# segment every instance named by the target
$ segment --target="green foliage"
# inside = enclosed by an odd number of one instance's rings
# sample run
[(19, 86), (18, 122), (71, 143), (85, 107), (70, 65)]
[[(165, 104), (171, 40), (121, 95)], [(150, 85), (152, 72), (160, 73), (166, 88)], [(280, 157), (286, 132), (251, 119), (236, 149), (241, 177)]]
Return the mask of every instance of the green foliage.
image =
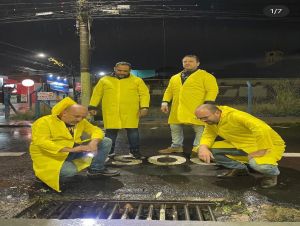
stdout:
[(258, 115), (271, 116), (300, 116), (300, 101), (299, 88), (291, 81), (287, 80), (283, 80), (281, 81), (277, 81), (273, 82), (272, 86), (274, 93), (274, 98), (268, 103), (263, 103), (265, 104), (259, 103), (254, 103), (253, 110), (254, 110), (254, 114)]
[(298, 221), (300, 220), (300, 211), (296, 209), (289, 208), (277, 206), (273, 206), (273, 207), (266, 208), (264, 214), (266, 218), (268, 221), (277, 222)]

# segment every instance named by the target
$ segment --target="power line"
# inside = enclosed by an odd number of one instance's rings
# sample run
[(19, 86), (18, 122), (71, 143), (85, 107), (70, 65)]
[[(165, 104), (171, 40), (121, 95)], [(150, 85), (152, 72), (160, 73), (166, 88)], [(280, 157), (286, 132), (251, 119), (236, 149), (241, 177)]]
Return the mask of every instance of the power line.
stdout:
[(20, 49), (26, 51), (37, 54), (37, 52), (33, 51), (32, 50), (21, 47), (14, 44), (2, 41), (0, 41), (0, 45), (1, 44), (9, 46)]
[[(183, 17), (186, 18), (223, 17), (239, 19), (270, 20), (273, 18), (268, 18), (263, 15), (262, 10), (265, 4), (256, 1), (254, 5), (242, 4), (235, 1), (235, 4), (230, 7), (230, 4), (216, 4), (217, 7), (213, 6), (217, 1), (200, 2), (196, 1), (191, 1), (191, 4), (186, 4), (187, 1), (163, 0), (155, 0), (151, 1), (143, 0), (138, 1), (134, 0), (129, 0), (125, 1), (87, 1), (86, 8), (92, 18), (97, 19), (101, 18), (105, 19), (110, 18), (175, 18)], [(3, 8), (0, 12), (6, 12), (6, 15), (0, 19), (0, 23), (34, 22), (52, 20), (76, 19), (79, 7), (75, 1), (64, 1), (62, 2), (18, 2), (18, 4), (8, 3), (2, 3)], [(298, 20), (300, 13), (296, 2), (290, 1), (289, 3), (293, 8), (294, 16), (283, 18), (286, 20)], [(49, 12), (53, 15), (45, 16), (37, 16), (36, 13), (41, 12)], [(127, 5), (130, 9), (117, 9), (121, 5)]]

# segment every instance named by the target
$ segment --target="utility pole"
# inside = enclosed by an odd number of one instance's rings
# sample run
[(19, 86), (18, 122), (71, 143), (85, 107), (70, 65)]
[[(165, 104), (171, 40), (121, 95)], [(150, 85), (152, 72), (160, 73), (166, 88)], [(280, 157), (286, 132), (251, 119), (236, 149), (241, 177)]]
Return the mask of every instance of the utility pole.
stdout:
[(78, 0), (79, 7), (78, 20), (79, 29), (80, 45), (80, 65), (81, 87), (81, 104), (85, 106), (88, 106), (90, 100), (91, 94), (91, 87), (90, 66), (90, 44), (89, 39), (90, 41), (89, 19), (88, 13), (86, 5), (86, 0)]

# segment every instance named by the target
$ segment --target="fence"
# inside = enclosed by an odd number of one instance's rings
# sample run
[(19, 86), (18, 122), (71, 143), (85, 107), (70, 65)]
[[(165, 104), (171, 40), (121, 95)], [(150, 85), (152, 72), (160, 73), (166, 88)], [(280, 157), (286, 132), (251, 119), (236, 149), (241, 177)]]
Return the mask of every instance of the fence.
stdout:
[[(250, 113), (257, 116), (271, 117), (282, 116), (300, 116), (300, 79), (238, 79), (218, 79), (219, 93), (216, 102), (220, 105), (227, 105)], [(161, 114), (163, 113), (158, 114), (164, 91), (168, 84), (169, 80), (155, 79), (149, 79), (145, 81), (150, 89), (151, 97), (151, 101), (150, 118), (162, 118), (167, 117)]]
[[(274, 117), (279, 116), (283, 117), (290, 116), (300, 116), (300, 79), (241, 79), (238, 78), (234, 79), (218, 79), (219, 93), (216, 102), (220, 105), (227, 105), (250, 113), (257, 116), (264, 117)], [(168, 116), (160, 112), (160, 107), (162, 98), (169, 81), (168, 79), (144, 79), (150, 90), (151, 98), (151, 105), (148, 117), (142, 120), (166, 120)], [(57, 102), (54, 101), (51, 105), (49, 101), (42, 101), (36, 103), (34, 107), (35, 111), (35, 119), (43, 115), (50, 113), (51, 106)]]

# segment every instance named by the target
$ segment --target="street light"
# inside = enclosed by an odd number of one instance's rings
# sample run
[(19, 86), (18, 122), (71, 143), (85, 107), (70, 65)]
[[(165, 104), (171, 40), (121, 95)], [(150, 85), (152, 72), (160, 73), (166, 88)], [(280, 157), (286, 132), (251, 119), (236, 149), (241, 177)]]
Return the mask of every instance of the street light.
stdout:
[(106, 73), (102, 71), (100, 72), (99, 73), (100, 76), (104, 76), (105, 74)]
[(25, 79), (22, 81), (22, 85), (26, 87), (27, 87), (27, 98), (29, 109), (30, 107), (30, 100), (29, 102), (30, 96), (30, 92), (29, 87), (33, 86), (34, 85), (34, 81), (30, 79)]
[(45, 58), (46, 56), (47, 55), (43, 53), (39, 53), (38, 52), (37, 57), (41, 58)]
[(37, 57), (41, 58), (45, 58), (47, 57), (47, 60), (52, 64), (58, 66), (58, 67), (67, 69), (68, 72), (67, 73), (71, 75), (72, 79), (72, 83), (73, 89), (74, 100), (77, 101), (77, 98), (75, 92), (76, 92), (75, 87), (75, 78), (73, 72), (73, 66), (65, 65), (64, 63), (57, 59), (53, 57), (49, 56), (48, 57), (47, 55), (43, 53), (39, 53), (38, 55), (37, 53)]

